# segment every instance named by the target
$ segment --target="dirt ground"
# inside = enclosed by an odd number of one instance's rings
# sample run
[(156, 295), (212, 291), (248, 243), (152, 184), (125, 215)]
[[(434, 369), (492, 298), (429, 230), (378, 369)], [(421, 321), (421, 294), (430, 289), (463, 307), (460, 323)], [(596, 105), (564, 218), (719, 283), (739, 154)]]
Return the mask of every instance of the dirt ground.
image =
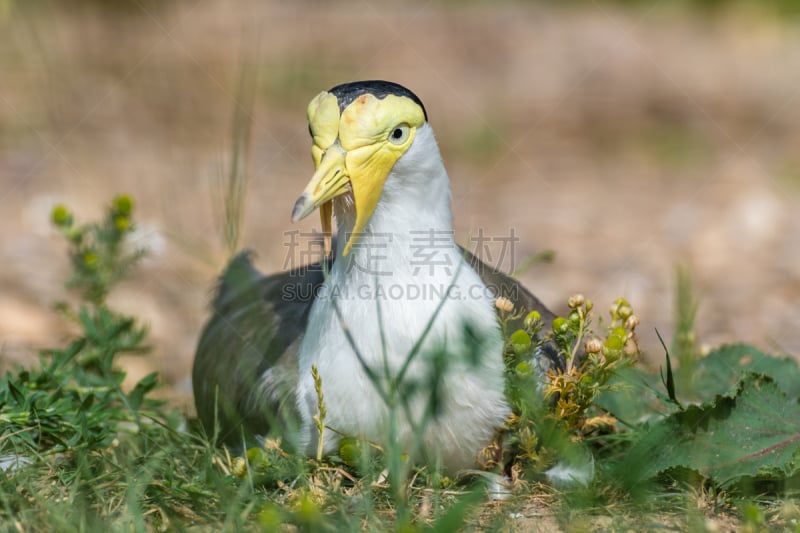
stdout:
[(390, 79), (410, 87), (425, 103), (451, 177), (456, 229), (462, 243), (483, 231), (498, 258), (500, 241), (512, 233), (520, 239), (500, 267), (510, 271), (541, 250), (555, 250), (554, 261), (528, 267), (519, 277), (550, 306), (563, 313), (568, 295), (581, 291), (605, 309), (617, 296), (628, 298), (641, 318), (640, 337), (653, 362), (661, 359), (654, 328), (671, 338), (676, 264), (691, 269), (700, 303), (697, 333), (705, 345), (745, 340), (767, 350), (800, 354), (800, 220), (796, 215), (800, 182), (800, 26), (743, 10), (703, 16), (655, 7), (628, 11), (597, 3), (580, 9), (516, 2), (378, 4), (359, 0), (330, 4), (315, 1), (187, 0), (99, 9), (102, 2), (42, 2), (17, 10), (13, 1), (0, 2), (0, 340), (3, 365), (30, 360), (36, 348), (61, 342), (70, 329), (50, 308), (53, 301), (65, 298), (66, 248), (47, 220), (53, 204), (66, 203), (81, 221), (96, 218), (115, 193), (128, 192), (137, 199), (138, 237), (152, 252), (134, 276), (113, 294), (112, 304), (149, 322), (153, 351), (149, 356), (125, 359), (133, 378), (157, 369), (179, 397), (189, 398), (192, 352), (206, 313), (213, 279), (228, 257), (222, 236), (224, 192), (232, 158), (234, 111), (242, 71), (253, 76), (252, 134), (245, 160), (248, 186), (242, 246), (257, 250), (259, 266), (269, 272), (287, 267), (288, 232), (315, 228), (315, 216), (296, 226), (289, 221), (290, 208), (312, 172), (304, 106), (318, 91), (355, 79)]

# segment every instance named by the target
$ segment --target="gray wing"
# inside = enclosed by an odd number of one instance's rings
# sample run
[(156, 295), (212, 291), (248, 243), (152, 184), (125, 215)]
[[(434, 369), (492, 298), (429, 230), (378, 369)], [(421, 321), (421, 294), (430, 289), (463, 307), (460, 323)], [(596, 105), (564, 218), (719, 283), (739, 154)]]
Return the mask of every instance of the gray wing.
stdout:
[(320, 263), (269, 276), (263, 276), (251, 265), (251, 253), (245, 252), (234, 257), (221, 276), (212, 307), (212, 315), (205, 326), (196, 351), (192, 377), (197, 414), (208, 434), (217, 436), (217, 440), (238, 447), (252, 440), (255, 435), (266, 435), (272, 430), (286, 435), (297, 423), (294, 394), (297, 378), (297, 356), (315, 294), (324, 280)]
[[(198, 417), (209, 435), (216, 435), (217, 440), (238, 448), (258, 435), (265, 435), (273, 431), (285, 436), (291, 433), (297, 422), (294, 392), (298, 378), (297, 357), (313, 301), (324, 279), (322, 263), (316, 263), (287, 272), (263, 277), (251, 264), (251, 253), (245, 252), (234, 257), (221, 276), (212, 308), (213, 312), (202, 333), (195, 357), (192, 379)], [(465, 258), (496, 297), (503, 296), (511, 300), (517, 309), (538, 310), (547, 325), (556, 316), (519, 282), (485, 264), (464, 249)], [(539, 363), (546, 368), (564, 366), (554, 347), (545, 343), (541, 354), (546, 358)], [(512, 330), (522, 327), (522, 318), (510, 323)]]

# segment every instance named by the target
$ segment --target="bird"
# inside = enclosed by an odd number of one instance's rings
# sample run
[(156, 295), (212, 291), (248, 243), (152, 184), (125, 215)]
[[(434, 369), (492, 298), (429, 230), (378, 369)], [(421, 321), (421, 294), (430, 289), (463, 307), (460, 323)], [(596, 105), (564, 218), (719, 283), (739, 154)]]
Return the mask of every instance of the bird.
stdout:
[[(272, 434), (308, 456), (335, 454), (345, 435), (386, 446), (393, 443), (416, 460), (429, 460), (450, 473), (474, 468), (479, 452), (491, 443), (511, 412), (504, 391), (504, 342), (498, 317), (498, 298), (515, 309), (538, 312), (547, 324), (555, 315), (524, 286), (458, 245), (454, 237), (450, 182), (425, 107), (417, 94), (399, 84), (378, 79), (340, 84), (315, 96), (306, 108), (315, 171), (293, 207), (291, 217), (295, 222), (319, 210), (326, 254), (320, 261), (267, 276), (253, 267), (253, 253), (247, 250), (233, 257), (218, 280), (210, 317), (199, 339), (191, 375), (197, 415), (206, 431), (222, 443), (239, 449)], [(536, 361), (542, 373), (561, 364), (554, 349), (538, 352)], [(386, 392), (392, 386), (400, 398), (394, 405)], [(521, 327), (522, 319), (515, 313), (508, 327)], [(321, 395), (324, 400), (324, 426), (319, 425)], [(392, 408), (400, 412), (391, 428)], [(336, 237), (332, 233), (333, 217), (337, 225)]]

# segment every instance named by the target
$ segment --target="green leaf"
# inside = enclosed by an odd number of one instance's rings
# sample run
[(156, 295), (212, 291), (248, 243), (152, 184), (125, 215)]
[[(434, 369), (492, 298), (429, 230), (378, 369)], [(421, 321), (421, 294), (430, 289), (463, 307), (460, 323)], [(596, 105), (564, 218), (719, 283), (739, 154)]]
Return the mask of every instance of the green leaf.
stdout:
[(736, 385), (743, 374), (750, 373), (762, 374), (770, 377), (786, 395), (792, 398), (800, 398), (800, 369), (794, 359), (774, 357), (763, 353), (751, 346), (741, 344), (725, 345), (698, 360), (693, 373), (691, 388), (696, 398), (702, 401), (712, 400), (716, 395), (729, 393)]
[(662, 371), (662, 381), (667, 391), (669, 399), (674, 403), (680, 407), (682, 407), (676, 396), (674, 379), (669, 352), (658, 330), (655, 331), (661, 344), (665, 352), (666, 362), (666, 378)]
[(43, 375), (43, 377), (48, 376), (64, 365), (72, 360), (86, 345), (86, 338), (79, 338), (74, 340), (73, 340), (67, 348), (62, 350), (45, 350), (41, 352), (44, 356), (48, 355), (52, 356), (52, 362)]
[(650, 427), (614, 470), (617, 478), (630, 488), (653, 476), (673, 468), (684, 468), (694, 470), (725, 487), (745, 476), (772, 475), (787, 475), (797, 467), (793, 459), (800, 451), (800, 405), (795, 401), (790, 401), (774, 381), (750, 373), (742, 381), (734, 397), (720, 396), (710, 405), (688, 407), (685, 411), (675, 413)]
[(595, 405), (609, 412), (626, 425), (633, 428), (646, 421), (656, 419), (660, 419), (672, 412), (676, 408), (663, 393), (663, 387), (658, 376), (636, 367), (629, 367), (616, 370), (613, 377), (608, 382), (609, 389), (602, 391), (595, 401)]
[(147, 393), (153, 390), (158, 384), (158, 372), (154, 372), (149, 374), (140, 380), (128, 396), (129, 403), (132, 409), (137, 410), (141, 407), (143, 401)]
[(8, 389), (17, 405), (21, 407), (27, 404), (24, 394), (17, 387), (12, 380), (8, 380), (7, 385)]
[[(791, 398), (800, 397), (800, 369), (793, 359), (775, 357), (765, 354), (750, 346), (741, 344), (723, 346), (697, 361), (691, 375), (691, 382), (681, 382), (679, 372), (672, 374), (679, 379), (671, 385), (677, 390), (676, 399), (696, 403), (709, 402), (719, 395), (735, 395), (741, 377), (750, 373), (762, 374), (770, 378)], [(660, 385), (658, 377), (638, 368), (625, 368), (618, 370), (609, 382), (611, 390), (603, 392), (596, 401), (597, 405), (605, 409), (629, 426), (666, 414), (674, 410), (668, 397), (671, 362), (670, 357), (667, 363), (667, 375), (663, 376)], [(665, 386), (668, 394), (663, 393)]]
[(95, 340), (99, 338), (99, 334), (93, 319), (89, 311), (86, 307), (81, 307), (79, 311), (78, 316), (81, 325), (85, 332), (87, 337), (91, 340)]

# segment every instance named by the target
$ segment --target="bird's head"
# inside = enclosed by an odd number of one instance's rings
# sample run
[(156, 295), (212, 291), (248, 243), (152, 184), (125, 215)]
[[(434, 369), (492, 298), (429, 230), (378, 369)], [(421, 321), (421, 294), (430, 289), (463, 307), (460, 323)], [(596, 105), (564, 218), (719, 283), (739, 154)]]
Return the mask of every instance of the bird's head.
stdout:
[(335, 197), (351, 194), (355, 212), (355, 223), (342, 253), (347, 256), (353, 243), (369, 221), (380, 199), (384, 184), (395, 164), (409, 149), (414, 141), (417, 130), (427, 121), (426, 112), (419, 98), (407, 89), (394, 83), (383, 81), (363, 81), (340, 85), (319, 94), (310, 102), (307, 112), (310, 132), (313, 140), (312, 153), (316, 171), (295, 205), (292, 214), (293, 221), (299, 221), (319, 207), (323, 232), (326, 236), (326, 251), (330, 250), (329, 237), (331, 230), (332, 202)]

